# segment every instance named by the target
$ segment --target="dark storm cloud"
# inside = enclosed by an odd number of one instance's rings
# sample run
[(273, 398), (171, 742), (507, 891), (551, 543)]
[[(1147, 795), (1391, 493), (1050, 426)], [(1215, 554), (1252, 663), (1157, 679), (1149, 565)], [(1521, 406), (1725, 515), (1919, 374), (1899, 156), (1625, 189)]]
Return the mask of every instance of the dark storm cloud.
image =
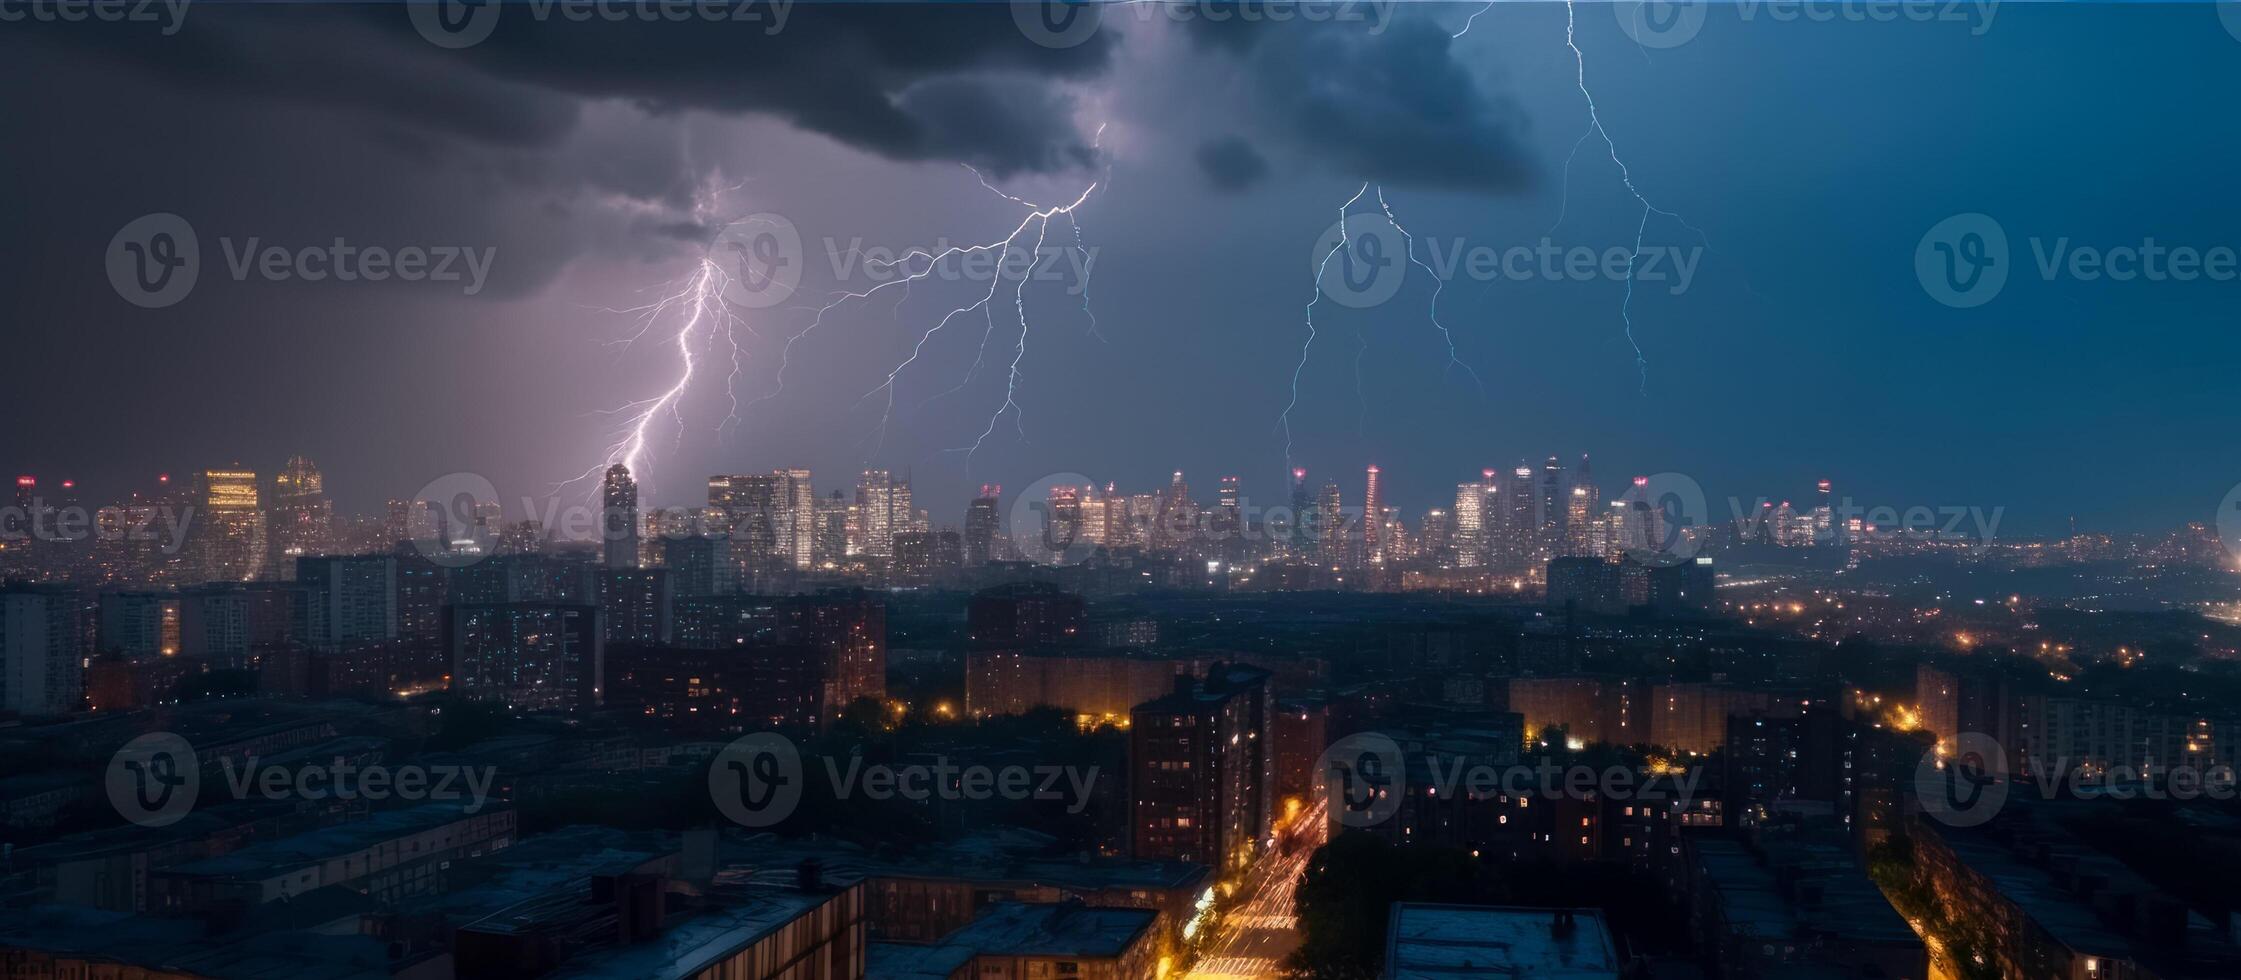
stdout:
[(1198, 164), (1212, 186), (1226, 192), (1240, 192), (1258, 181), (1268, 173), (1268, 162), (1248, 141), (1236, 136), (1217, 137), (1202, 144), (1195, 153)]
[(1534, 172), (1530, 151), (1522, 144), (1528, 121), (1522, 109), (1506, 97), (1489, 96), (1454, 55), (1450, 35), (1430, 20), (1402, 18), (1377, 31), (1363, 23), (1254, 22), (1243, 20), (1191, 22), (1192, 37), (1201, 47), (1235, 59), (1249, 71), (1254, 117), (1265, 120), (1276, 136), (1349, 176), (1452, 189), (1505, 192), (1529, 186)]
[(906, 92), (898, 104), (924, 124), (928, 133), (926, 150), (967, 163), (1000, 177), (1023, 171), (1048, 171), (1092, 165), (1096, 159), (1091, 147), (1080, 139), (1072, 123), (1073, 100), (1061, 92), (1039, 86), (1023, 85), (1015, 78), (941, 78), (923, 83)]

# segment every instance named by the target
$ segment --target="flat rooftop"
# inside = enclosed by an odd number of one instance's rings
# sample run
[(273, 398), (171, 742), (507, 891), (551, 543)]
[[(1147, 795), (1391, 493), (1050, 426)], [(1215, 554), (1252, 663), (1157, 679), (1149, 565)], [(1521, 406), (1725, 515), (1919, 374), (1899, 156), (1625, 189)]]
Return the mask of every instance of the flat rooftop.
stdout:
[[(1403, 902), (1392, 907), (1385, 977), (1389, 980), (1450, 980), (1461, 977), (1528, 977), (1561, 980), (1615, 980), (1621, 968), (1610, 934), (1599, 912), (1590, 908), (1570, 910)], [(1558, 912), (1569, 912), (1573, 926), (1567, 932), (1555, 928)]]

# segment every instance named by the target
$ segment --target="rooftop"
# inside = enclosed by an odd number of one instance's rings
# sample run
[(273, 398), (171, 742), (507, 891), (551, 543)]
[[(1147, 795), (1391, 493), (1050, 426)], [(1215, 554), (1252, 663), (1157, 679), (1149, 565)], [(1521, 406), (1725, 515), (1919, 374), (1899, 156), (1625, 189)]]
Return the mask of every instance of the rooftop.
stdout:
[[(1403, 902), (1392, 906), (1385, 976), (1390, 980), (1447, 980), (1451, 978), (1499, 976), (1589, 980), (1618, 977), (1620, 963), (1601, 913), (1591, 909), (1570, 910)], [(1569, 915), (1570, 929), (1558, 928), (1559, 914)]]

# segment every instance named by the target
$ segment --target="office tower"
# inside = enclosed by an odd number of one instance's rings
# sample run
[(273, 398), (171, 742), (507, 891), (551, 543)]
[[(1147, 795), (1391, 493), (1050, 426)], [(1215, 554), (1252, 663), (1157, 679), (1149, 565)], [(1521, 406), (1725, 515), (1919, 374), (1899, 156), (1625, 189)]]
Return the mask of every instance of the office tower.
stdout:
[(257, 477), (253, 471), (235, 468), (207, 470), (201, 473), (196, 498), (200, 505), (199, 530), (193, 534), (197, 554), (196, 581), (250, 581), (259, 578), (265, 569), (267, 527)]
[(1294, 468), (1291, 472), (1290, 496), (1292, 515), (1289, 537), (1289, 551), (1292, 556), (1302, 558), (1310, 556), (1317, 550), (1317, 524), (1306, 480), (1307, 471), (1303, 468)]
[(809, 469), (796, 467), (775, 471), (781, 479), (782, 490), (779, 511), (783, 531), (781, 546), (792, 568), (798, 571), (807, 571), (814, 566), (817, 500)]
[(969, 506), (965, 521), (963, 542), (964, 562), (967, 567), (977, 567), (988, 564), (992, 560), (994, 540), (998, 530), (1001, 487), (995, 484), (983, 484), (978, 495)]
[(1083, 486), (1079, 501), (1081, 542), (1092, 547), (1104, 547), (1110, 539), (1112, 522), (1113, 501), (1109, 495), (1101, 493), (1093, 483)]
[(1824, 545), (1835, 545), (1843, 543), (1842, 530), (1835, 525), (1832, 482), (1826, 478), (1818, 480), (1816, 504), (1811, 517), (1813, 542)]
[(860, 554), (875, 558), (891, 558), (893, 554), (893, 536), (899, 530), (907, 530), (912, 517), (912, 508), (907, 481), (898, 481), (886, 470), (865, 470), (860, 476), (856, 491), (856, 508)]
[(1159, 518), (1161, 497), (1157, 494), (1144, 493), (1130, 495), (1127, 499), (1127, 511), (1128, 545), (1149, 550), (1153, 546), (1155, 527)]
[(1325, 482), (1317, 507), (1318, 540), (1318, 560), (1325, 565), (1340, 566), (1348, 560), (1346, 531), (1347, 525), (1343, 511), (1341, 492), (1336, 482)]
[(599, 607), (590, 605), (527, 602), (486, 605), (460, 605), (445, 607), (446, 652), (451, 664), (453, 690), (466, 697), (500, 703), (514, 711), (580, 712), (597, 708), (602, 696), (604, 661), (604, 626)]
[(1197, 506), (1191, 495), (1182, 470), (1173, 471), (1169, 486), (1159, 495), (1152, 529), (1151, 546), (1154, 550), (1180, 550), (1189, 544), (1196, 526)]
[(836, 488), (829, 496), (817, 499), (813, 556), (816, 567), (825, 569), (836, 568), (850, 556), (850, 542), (851, 508)]
[(386, 501), (382, 526), (382, 539), (387, 544), (413, 540), (413, 514), (421, 508), (418, 501), (391, 499)]
[(296, 633), (313, 648), (335, 650), (358, 644), (394, 639), (398, 636), (397, 558), (386, 555), (299, 558), (296, 576), (302, 598), (302, 613), (297, 622)]
[(1488, 548), (1488, 516), (1486, 509), (1489, 485), (1493, 471), (1486, 470), (1486, 479), (1479, 482), (1465, 482), (1457, 485), (1452, 512), (1454, 563), (1457, 568), (1479, 568), (1486, 563)]
[(762, 576), (794, 565), (788, 549), (795, 530), (794, 517), (787, 508), (797, 488), (787, 476), (774, 473), (710, 477), (709, 484), (709, 508), (716, 523), (728, 531), (732, 556), (744, 576)]
[(1433, 508), (1426, 513), (1417, 544), (1417, 557), (1438, 560), (1445, 565), (1452, 562), (1452, 550), (1455, 531), (1455, 522), (1451, 512), (1441, 508)]
[(52, 587), (13, 586), (0, 588), (0, 712), (39, 717), (66, 714), (77, 709), (82, 698), (83, 657), (76, 592)]
[(1363, 527), (1363, 559), (1366, 564), (1383, 564), (1387, 558), (1383, 542), (1383, 499), (1380, 483), (1380, 468), (1372, 464), (1367, 469)]
[(1567, 512), (1567, 554), (1576, 556), (1599, 555), (1604, 553), (1602, 546), (1603, 529), (1601, 523), (1604, 516), (1598, 488), (1593, 484), (1588, 456), (1583, 454), (1569, 493)]
[(21, 475), (15, 479), (12, 507), (0, 512), (0, 581), (11, 579), (28, 580), (39, 578), (43, 572), (37, 529), (43, 526), (38, 517), (37, 479), (31, 475)]
[(1225, 476), (1220, 479), (1217, 494), (1217, 508), (1212, 527), (1215, 536), (1221, 540), (1241, 536), (1244, 530), (1241, 503), (1241, 493), (1240, 478), (1236, 476)]
[(1537, 505), (1538, 529), (1536, 543), (1536, 559), (1541, 561), (1563, 552), (1567, 543), (1567, 531), (1570, 509), (1565, 470), (1557, 456), (1551, 455), (1545, 462), (1540, 474)]
[(610, 568), (637, 567), (640, 563), (640, 542), (638, 485), (625, 465), (618, 462), (606, 469), (602, 486), (602, 524), (604, 565)]
[(737, 566), (732, 550), (732, 539), (722, 534), (690, 534), (665, 538), (661, 542), (663, 565), (670, 570), (676, 594), (680, 596), (705, 596), (729, 594), (738, 589)]
[(673, 584), (678, 580), (675, 568), (631, 569), (595, 569), (593, 577), (594, 600), (602, 612), (603, 637), (608, 643), (625, 642), (648, 644), (668, 643), (672, 634)]
[(295, 455), (275, 478), (272, 510), (268, 519), (268, 534), (271, 551), (267, 561), (274, 574), (284, 579), (293, 575), (297, 558), (325, 553), (331, 542), (333, 507), (323, 491), (323, 478), (316, 466), (305, 457)]
[(1131, 712), (1129, 755), (1132, 853), (1134, 857), (1211, 864), (1228, 873), (1248, 863), (1271, 828), (1273, 803), (1273, 745), (1267, 729), (1274, 709), (1269, 672), (1251, 667), (1215, 664), (1203, 681), (1185, 675), (1177, 678), (1174, 693), (1135, 707)]

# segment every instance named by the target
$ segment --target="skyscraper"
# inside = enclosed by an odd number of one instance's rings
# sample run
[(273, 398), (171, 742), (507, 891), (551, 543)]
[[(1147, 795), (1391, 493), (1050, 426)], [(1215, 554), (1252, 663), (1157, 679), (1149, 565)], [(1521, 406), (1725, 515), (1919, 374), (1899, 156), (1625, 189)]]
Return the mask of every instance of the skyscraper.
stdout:
[(323, 478), (316, 466), (302, 455), (290, 458), (281, 472), (275, 477), (273, 503), (268, 522), (269, 553), (268, 566), (282, 579), (294, 577), (297, 558), (322, 554), (331, 547), (333, 506), (323, 492)]
[(1346, 526), (1340, 488), (1336, 482), (1326, 482), (1322, 490), (1317, 510), (1319, 561), (1327, 565), (1341, 565), (1347, 561)]
[(602, 525), (605, 566), (611, 568), (631, 568), (639, 566), (640, 539), (637, 483), (626, 466), (618, 462), (607, 468), (602, 485)]
[(782, 492), (779, 512), (784, 530), (781, 543), (784, 553), (796, 571), (806, 571), (814, 566), (817, 500), (809, 469), (796, 467), (777, 471), (782, 480)]
[(1603, 517), (1599, 491), (1593, 483), (1588, 457), (1584, 454), (1575, 472), (1568, 498), (1567, 517), (1567, 554), (1576, 556), (1603, 555), (1601, 522)]
[(761, 575), (794, 565), (789, 551), (796, 528), (789, 506), (797, 487), (786, 473), (711, 476), (709, 480), (709, 507), (719, 525), (728, 532), (732, 556), (744, 575)]
[(252, 581), (264, 573), (267, 550), (266, 522), (256, 473), (247, 469), (208, 469), (201, 474), (197, 497), (203, 511), (199, 516), (201, 534), (196, 536), (199, 581)]
[(1543, 561), (1563, 552), (1567, 544), (1566, 531), (1569, 522), (1570, 510), (1565, 470), (1558, 457), (1550, 455), (1542, 468), (1538, 489), (1537, 514), (1539, 524), (1536, 545), (1538, 552), (1535, 561)]
[(994, 553), (993, 546), (999, 523), (1000, 484), (983, 484), (978, 495), (969, 505), (964, 525), (963, 548), (963, 562), (968, 567), (978, 567), (990, 563)]
[(1307, 471), (1303, 468), (1294, 468), (1291, 472), (1290, 494), (1292, 514), (1288, 536), (1291, 554), (1295, 557), (1307, 557), (1316, 550), (1316, 522), (1306, 480)]
[(0, 711), (36, 716), (62, 715), (77, 709), (82, 698), (82, 659), (77, 595), (52, 586), (0, 587)]
[(861, 553), (868, 557), (891, 558), (893, 554), (893, 536), (899, 530), (908, 531), (914, 519), (908, 481), (898, 481), (886, 470), (864, 470), (855, 489)]
[(1363, 559), (1366, 564), (1382, 564), (1387, 560), (1383, 543), (1384, 519), (1383, 500), (1380, 483), (1380, 467), (1371, 464), (1367, 469), (1363, 529)]

